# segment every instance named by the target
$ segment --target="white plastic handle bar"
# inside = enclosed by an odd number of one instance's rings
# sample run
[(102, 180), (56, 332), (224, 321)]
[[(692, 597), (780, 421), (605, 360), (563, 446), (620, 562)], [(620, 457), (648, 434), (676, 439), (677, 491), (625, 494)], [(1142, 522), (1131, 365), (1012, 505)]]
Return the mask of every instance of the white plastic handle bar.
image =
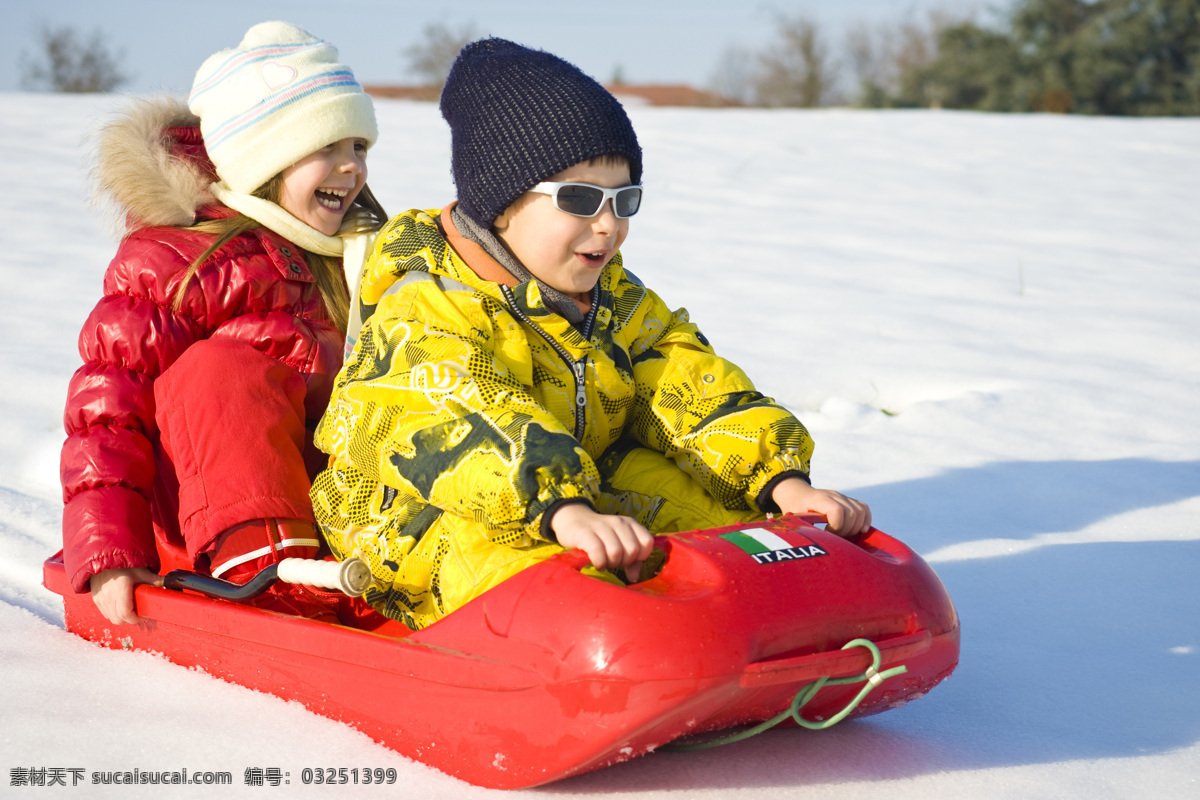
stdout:
[(355, 597), (363, 595), (371, 583), (372, 577), (370, 569), (366, 562), (359, 558), (353, 558), (340, 562), (295, 558), (284, 558), (278, 565), (277, 577), (286, 583), (299, 584), (340, 591), (349, 596)]

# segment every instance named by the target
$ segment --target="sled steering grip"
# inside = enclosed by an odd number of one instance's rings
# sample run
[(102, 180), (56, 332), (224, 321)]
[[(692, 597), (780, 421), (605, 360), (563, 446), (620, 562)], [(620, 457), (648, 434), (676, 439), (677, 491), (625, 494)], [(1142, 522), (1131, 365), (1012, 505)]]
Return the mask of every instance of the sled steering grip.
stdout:
[(301, 584), (340, 591), (349, 596), (355, 597), (363, 595), (371, 582), (371, 572), (365, 561), (355, 558), (340, 562), (293, 558), (286, 558), (279, 563), (265, 568), (249, 581), (241, 585), (184, 570), (175, 570), (164, 576), (164, 586), (169, 589), (187, 589), (217, 598), (240, 601), (258, 596), (277, 580), (295, 584)]

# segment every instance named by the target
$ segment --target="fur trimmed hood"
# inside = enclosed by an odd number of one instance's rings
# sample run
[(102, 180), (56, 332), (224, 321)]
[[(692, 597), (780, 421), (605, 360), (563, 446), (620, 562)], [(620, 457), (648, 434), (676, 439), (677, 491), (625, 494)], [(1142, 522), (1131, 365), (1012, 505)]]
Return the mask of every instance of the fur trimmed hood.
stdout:
[(217, 177), (204, 149), (198, 119), (179, 98), (167, 96), (133, 100), (97, 132), (91, 177), (94, 189), (93, 198), (100, 205), (112, 203), (127, 230), (148, 226), (188, 226), (194, 224), (198, 209), (215, 202), (208, 188)]

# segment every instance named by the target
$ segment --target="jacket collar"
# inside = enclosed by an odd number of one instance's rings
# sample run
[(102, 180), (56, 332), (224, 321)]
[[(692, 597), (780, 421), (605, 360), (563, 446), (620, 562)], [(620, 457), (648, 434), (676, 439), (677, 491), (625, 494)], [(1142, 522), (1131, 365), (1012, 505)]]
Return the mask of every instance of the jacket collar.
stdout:
[(447, 241), (468, 267), (482, 280), (510, 287), (518, 285), (517, 279), (502, 266), (477, 243), (463, 236), (453, 221), (451, 212), (457, 203), (453, 202), (442, 209), (437, 222)]
[[(443, 207), (438, 219), (439, 226), (447, 241), (468, 267), (480, 278), (487, 281), (512, 288), (518, 286), (520, 281), (489, 254), (476, 242), (466, 237), (459, 231), (452, 218), (452, 212), (456, 202)], [(584, 316), (591, 310), (591, 297), (582, 298), (567, 295)]]

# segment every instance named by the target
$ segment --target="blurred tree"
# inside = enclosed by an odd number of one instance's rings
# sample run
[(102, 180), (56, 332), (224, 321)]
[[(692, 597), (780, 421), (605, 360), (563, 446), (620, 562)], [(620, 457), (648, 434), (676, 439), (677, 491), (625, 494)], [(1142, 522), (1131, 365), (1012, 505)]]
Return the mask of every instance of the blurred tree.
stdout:
[(1200, 0), (1109, 0), (1098, 4), (1097, 13), (1071, 39), (1072, 70), (1069, 88), (1080, 112), (1087, 113), (1131, 115), (1200, 115)]
[(1111, 0), (1019, 0), (1013, 11), (1009, 37), (1019, 53), (1020, 61), (1012, 106), (1008, 110), (1052, 111), (1064, 113), (1076, 110), (1076, 63), (1080, 54), (1081, 36), (1096, 17), (1102, 13)]
[(739, 48), (728, 48), (719, 61), (717, 71), (710, 83), (713, 91), (731, 100), (751, 105), (778, 107), (816, 107), (838, 101), (836, 66), (818, 26), (813, 20), (801, 15), (790, 17), (780, 14), (777, 18), (777, 38), (765, 48), (752, 52)]
[(757, 104), (767, 106), (812, 108), (828, 104), (833, 100), (836, 80), (835, 69), (828, 47), (815, 21), (801, 15), (790, 17), (778, 15), (778, 39), (759, 54), (752, 76), (753, 94)]
[(859, 90), (858, 104), (865, 107), (876, 108), (886, 106), (894, 87), (888, 86), (893, 77), (889, 69), (891, 60), (888, 50), (891, 41), (885, 37), (877, 37), (873, 27), (864, 22), (858, 22), (848, 29), (845, 39), (845, 48), (848, 54), (851, 74)]
[(924, 67), (905, 73), (900, 90), (887, 98), (900, 105), (911, 102), (913, 95), (936, 95), (947, 108), (1125, 115), (1200, 115), (1200, 0), (1017, 0), (1005, 30), (988, 30), (969, 23), (949, 26), (938, 33), (936, 58)]
[(735, 102), (747, 105), (754, 103), (752, 79), (753, 65), (754, 59), (749, 52), (740, 48), (732, 47), (726, 49), (721, 55), (714, 73), (709, 83), (709, 89), (718, 95)]
[(408, 64), (407, 71), (421, 78), (429, 85), (441, 89), (458, 54), (462, 47), (478, 38), (479, 34), (473, 23), (466, 23), (455, 30), (440, 23), (433, 23), (425, 27), (417, 44), (408, 47), (404, 52)]
[[(844, 41), (845, 63), (858, 92), (857, 104), (868, 107), (935, 107), (999, 111), (1033, 111), (1121, 115), (1200, 115), (1200, 0), (1016, 0), (1005, 15), (986, 28), (973, 17), (933, 11), (926, 18), (872, 26), (861, 23), (849, 30)], [(730, 50), (724, 54), (712, 88), (723, 96), (750, 104), (811, 107), (838, 101), (838, 58), (832, 57), (816, 24), (804, 16), (779, 16), (776, 40), (760, 51)]]
[(937, 35), (937, 59), (909, 74), (909, 81), (918, 89), (912, 93), (935, 99), (938, 107), (998, 111), (1014, 110), (1019, 59), (1017, 49), (1007, 36), (982, 28), (970, 21), (940, 29)]
[(54, 28), (44, 26), (38, 37), (39, 50), (31, 57), (23, 51), (21, 58), (21, 86), (27, 89), (77, 93), (104, 92), (112, 91), (128, 81), (128, 77), (121, 68), (122, 53), (113, 54), (107, 47), (103, 34), (97, 29), (86, 42), (70, 25)]
[(859, 24), (850, 28), (846, 36), (845, 46), (850, 58), (852, 76), (858, 87), (858, 104), (865, 107), (937, 107), (941, 105), (944, 88), (940, 82), (931, 80), (926, 72), (938, 58), (940, 37), (943, 31), (955, 25), (968, 25), (967, 18), (954, 17), (946, 12), (934, 10), (922, 19), (908, 17), (898, 22), (879, 25)]

